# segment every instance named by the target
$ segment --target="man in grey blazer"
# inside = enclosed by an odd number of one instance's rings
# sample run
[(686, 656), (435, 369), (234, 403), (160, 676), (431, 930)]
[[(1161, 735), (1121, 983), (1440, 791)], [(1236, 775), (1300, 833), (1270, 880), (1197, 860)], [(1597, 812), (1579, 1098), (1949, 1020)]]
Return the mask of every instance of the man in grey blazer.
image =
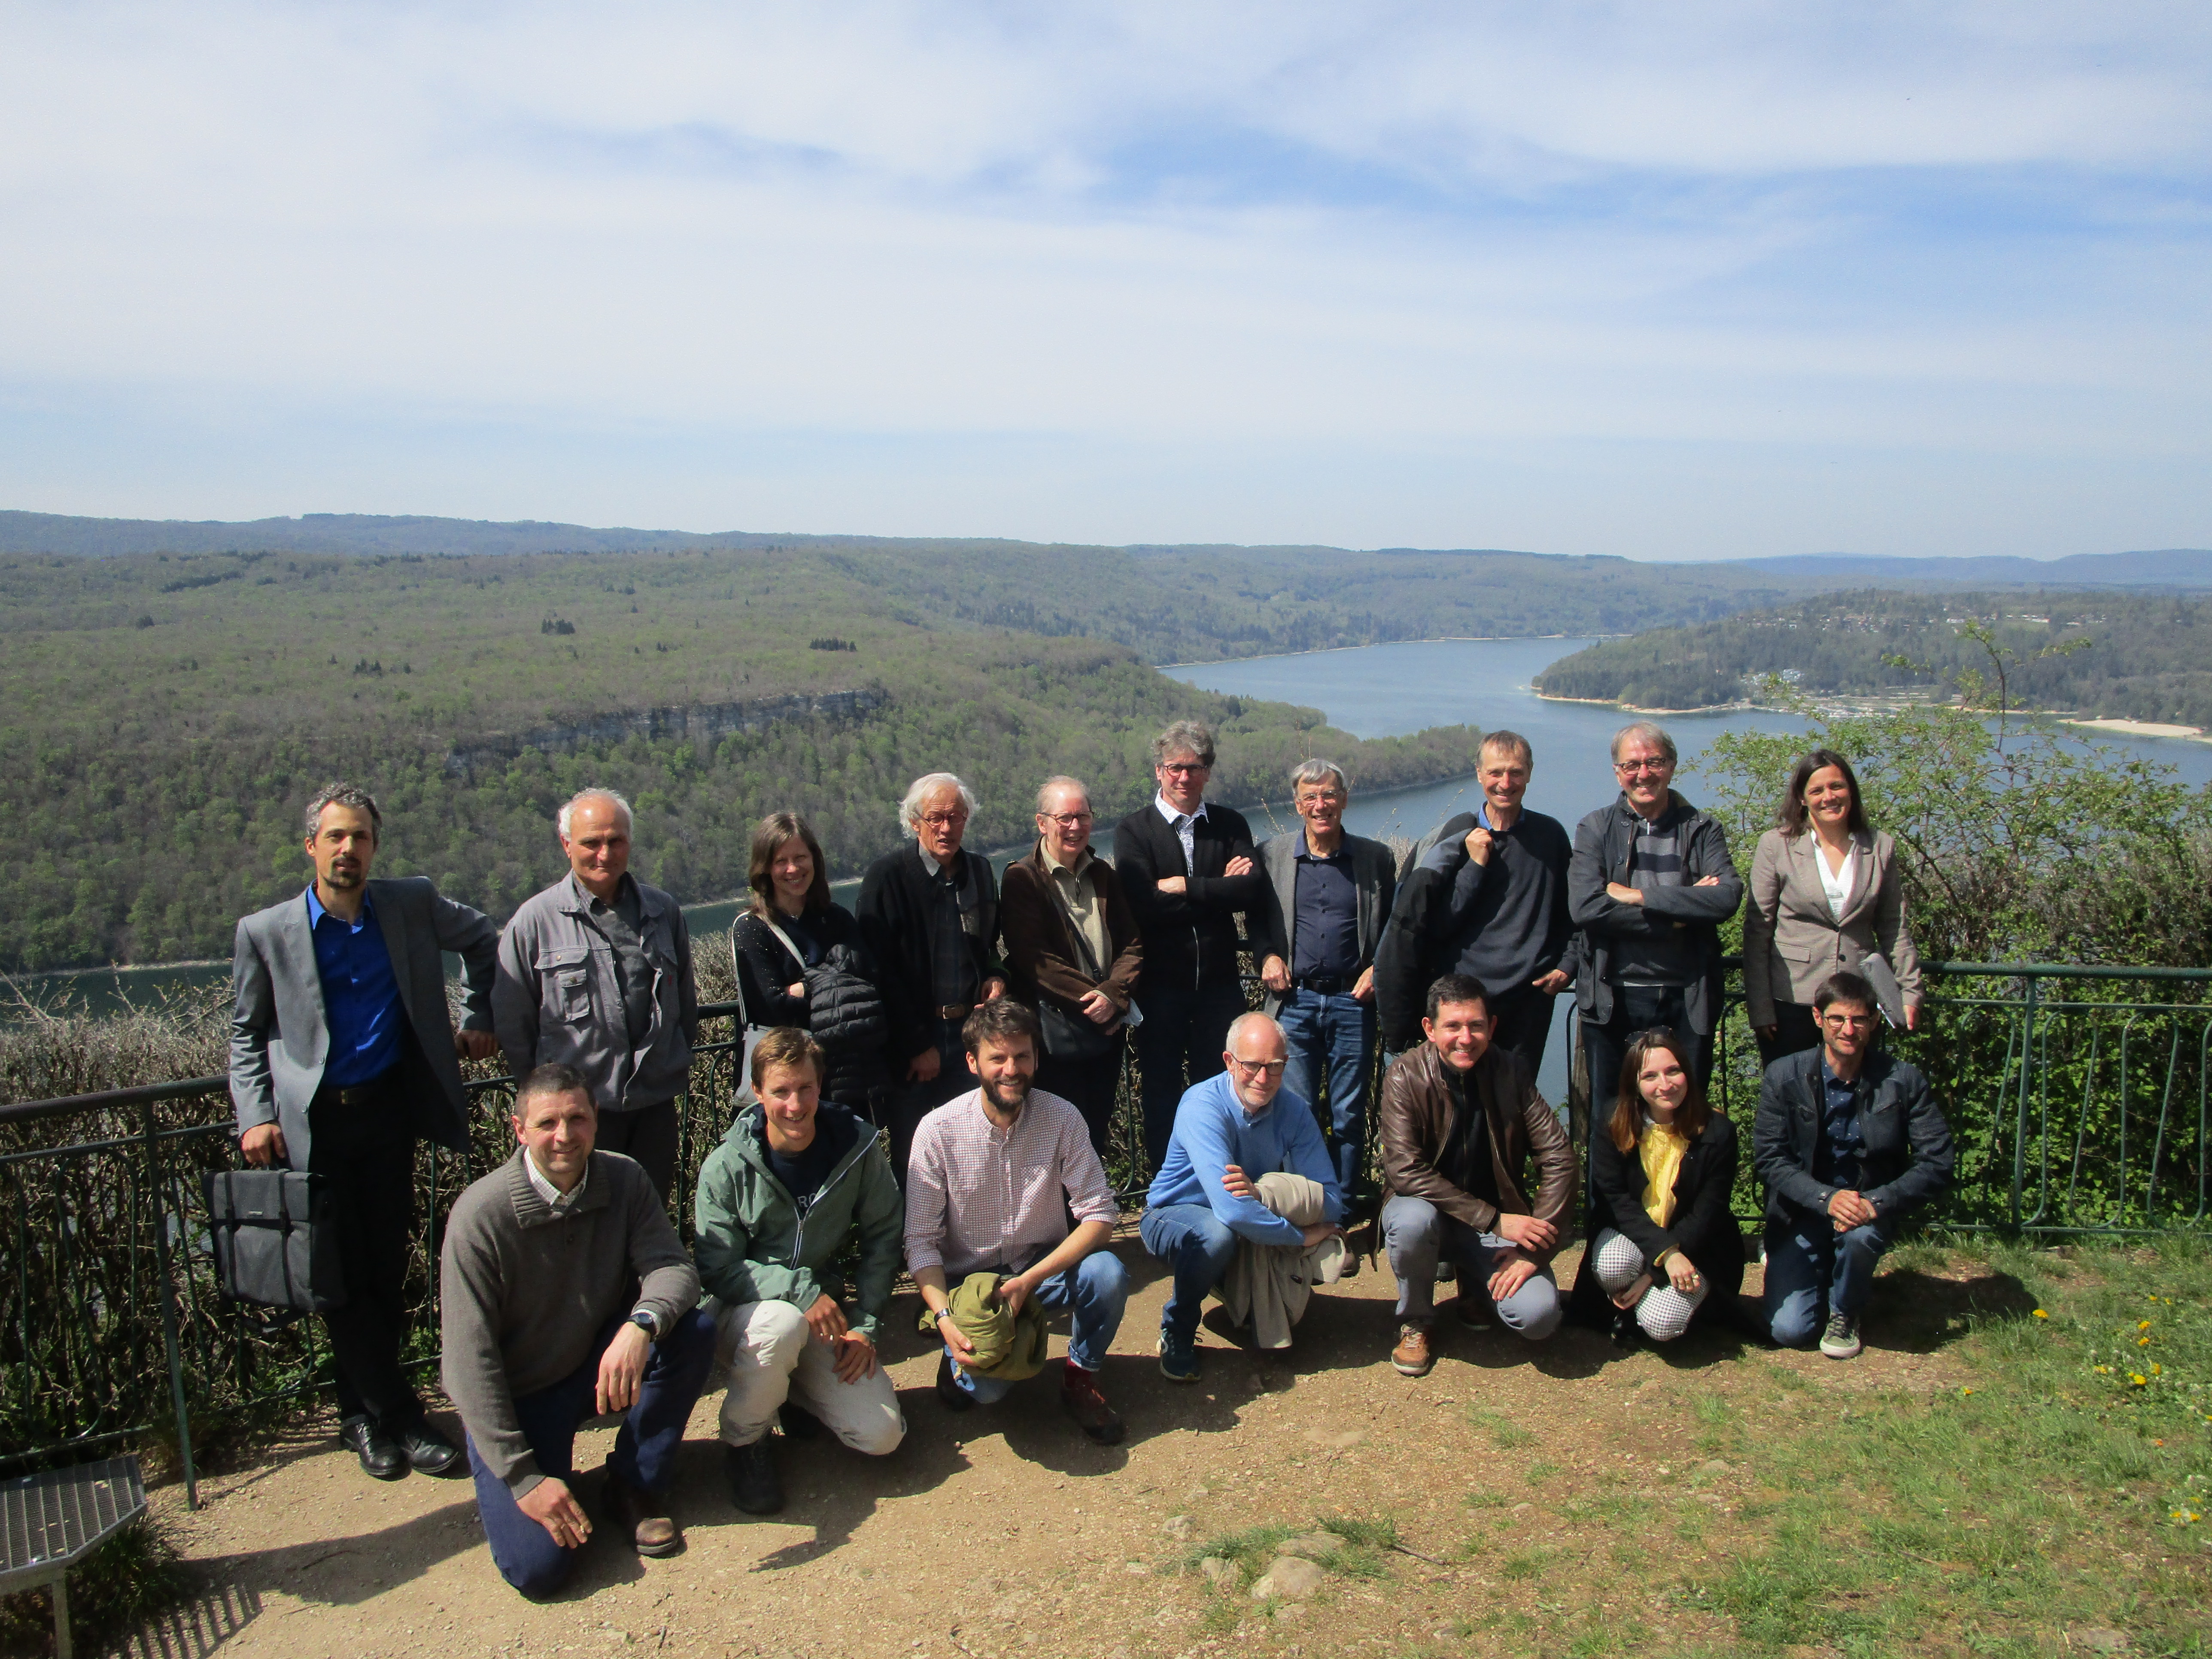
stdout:
[(1259, 951), (1267, 1012), (1281, 1024), (1289, 1048), (1284, 1088), (1297, 1097), (1318, 1103), (1325, 1091), (1328, 1103), (1331, 1151), (1349, 1218), (1362, 1213), (1371, 1196), (1362, 1186), (1369, 1083), (1376, 1045), (1375, 959), (1395, 900), (1395, 856), (1382, 843), (1344, 831), (1341, 817), (1351, 796), (1346, 775), (1331, 760), (1309, 759), (1292, 769), (1291, 781), (1301, 830), (1268, 840), (1256, 849), (1267, 888)]
[[(426, 1423), (421, 1401), (398, 1361), (408, 1316), (403, 1292), (413, 1223), (415, 1149), (418, 1135), (459, 1152), (468, 1143), (459, 1056), (483, 1060), (496, 1051), (488, 1011), (498, 941), (493, 924), (478, 911), (440, 896), (427, 878), (369, 880), (381, 819), (373, 798), (356, 786), (332, 783), (307, 805), (306, 846), (316, 873), (306, 893), (242, 919), (235, 939), (229, 1079), (244, 1158), (256, 1167), (283, 1163), (322, 1176), (339, 1243), (345, 1304), (325, 1314), (335, 1364), (342, 1438), (377, 1479), (400, 1479), (410, 1468), (437, 1474), (456, 1467), (459, 1452)], [(463, 957), (469, 1012), (457, 1033), (448, 1015), (441, 951)]]

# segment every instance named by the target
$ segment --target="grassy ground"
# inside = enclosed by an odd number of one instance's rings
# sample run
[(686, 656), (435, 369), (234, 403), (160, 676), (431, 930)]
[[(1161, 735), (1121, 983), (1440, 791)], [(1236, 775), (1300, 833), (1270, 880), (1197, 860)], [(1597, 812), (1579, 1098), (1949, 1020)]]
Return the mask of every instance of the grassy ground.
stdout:
[[(1466, 1529), (1456, 1548), (1465, 1610), (1398, 1654), (1632, 1654), (2038, 1655), (2088, 1652), (2203, 1655), (2212, 1614), (2212, 1249), (2196, 1238), (2151, 1244), (2035, 1248), (1985, 1241), (1909, 1246), (1884, 1266), (1884, 1306), (1906, 1346), (1949, 1362), (1899, 1388), (1875, 1382), (1869, 1369), (1747, 1348), (1732, 1359), (1674, 1367), (1633, 1384), (1626, 1415), (1563, 1440), (1553, 1424), (1541, 1435), (1494, 1405), (1468, 1406), (1467, 1420), (1512, 1473), (1500, 1482), (1491, 1462), (1465, 1492)], [(1212, 1573), (1209, 1632), (1260, 1635), (1245, 1592), (1289, 1528), (1276, 1525), (1212, 1540), (1183, 1559), (1190, 1573), (1209, 1555), (1235, 1562), (1235, 1574)], [(1395, 1531), (1331, 1571), (1370, 1580), (1381, 1571), (1442, 1582), (1390, 1553)], [(1948, 1284), (1963, 1296), (1914, 1292)]]

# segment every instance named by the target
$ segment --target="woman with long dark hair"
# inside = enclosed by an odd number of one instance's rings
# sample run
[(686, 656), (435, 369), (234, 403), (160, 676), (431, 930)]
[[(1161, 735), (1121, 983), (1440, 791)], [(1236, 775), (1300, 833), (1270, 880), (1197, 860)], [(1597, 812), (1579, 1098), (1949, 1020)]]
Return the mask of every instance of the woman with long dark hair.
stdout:
[(1613, 1116), (1593, 1138), (1588, 1244), (1572, 1294), (1575, 1310), (1586, 1322), (1609, 1324), (1616, 1341), (1631, 1342), (1637, 1333), (1662, 1343), (1680, 1337), (1703, 1310), (1731, 1310), (1744, 1273), (1743, 1237), (1729, 1207), (1738, 1162), (1737, 1136), (1728, 1118), (1712, 1110), (1694, 1075), (1692, 1047), (1668, 1030), (1650, 1030), (1635, 1035), (1627, 1044)]
[(748, 879), (751, 900), (731, 931), (735, 968), (747, 1025), (794, 1028), (811, 1032), (826, 1056), (821, 1095), (878, 1118), (891, 1080), (881, 1051), (887, 1032), (877, 967), (852, 914), (832, 901), (821, 846), (805, 818), (794, 813), (777, 811), (761, 819), (751, 841)]
[(1743, 954), (1747, 1011), (1765, 1063), (1818, 1046), (1820, 1034), (1810, 1003), (1818, 987), (1839, 970), (1869, 975), (1868, 957), (1881, 957), (1902, 995), (1907, 1029), (1916, 1027), (1922, 991), (1919, 967), (1906, 920), (1893, 837), (1870, 828), (1862, 804), (1858, 782), (1847, 758), (1831, 750), (1817, 747), (1796, 762), (1773, 828), (1760, 837), (1753, 862), (1744, 924)]

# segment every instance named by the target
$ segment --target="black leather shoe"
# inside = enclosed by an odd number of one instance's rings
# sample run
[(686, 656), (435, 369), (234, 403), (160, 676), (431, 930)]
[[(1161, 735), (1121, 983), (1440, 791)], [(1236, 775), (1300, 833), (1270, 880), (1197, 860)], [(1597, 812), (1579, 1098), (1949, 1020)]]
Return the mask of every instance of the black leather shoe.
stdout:
[(463, 1459), (459, 1449), (424, 1421), (392, 1436), (412, 1469), (428, 1475), (439, 1476), (451, 1473)]
[(1609, 1323), (1608, 1335), (1613, 1346), (1623, 1352), (1632, 1351), (1640, 1346), (1642, 1334), (1639, 1323), (1633, 1310), (1617, 1310)]
[(765, 1433), (746, 1447), (726, 1447), (725, 1460), (726, 1474), (735, 1507), (744, 1513), (757, 1515), (775, 1514), (784, 1509), (785, 1497), (774, 1457), (770, 1437)]
[(409, 1472), (410, 1460), (398, 1442), (367, 1414), (360, 1414), (343, 1419), (340, 1427), (340, 1442), (356, 1453), (365, 1471), (374, 1478), (388, 1481), (401, 1479)]

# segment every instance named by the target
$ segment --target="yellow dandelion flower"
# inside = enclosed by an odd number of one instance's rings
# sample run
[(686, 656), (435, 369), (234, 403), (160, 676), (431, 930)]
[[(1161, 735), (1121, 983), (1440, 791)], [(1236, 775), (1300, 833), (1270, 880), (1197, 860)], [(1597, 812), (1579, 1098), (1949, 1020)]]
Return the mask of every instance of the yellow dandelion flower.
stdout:
[(2162, 1375), (2162, 1365), (2154, 1362), (2150, 1367), (2150, 1374), (2154, 1376)]
[(2138, 1338), (2136, 1346), (2147, 1346), (2150, 1339), (2146, 1335)]
[(2138, 1322), (2136, 1328), (2140, 1331), (2147, 1331), (2151, 1328), (2152, 1322), (2148, 1319)]
[(1970, 1395), (1973, 1393), (1973, 1389), (1970, 1387), (1963, 1387), (1960, 1391), (1963, 1395)]
[(2039, 1319), (2047, 1320), (2050, 1316), (2046, 1310), (2039, 1308), (2033, 1310), (2033, 1317)]
[(2148, 1379), (2141, 1373), (2129, 1373), (2130, 1383), (2138, 1388), (2147, 1386)]

